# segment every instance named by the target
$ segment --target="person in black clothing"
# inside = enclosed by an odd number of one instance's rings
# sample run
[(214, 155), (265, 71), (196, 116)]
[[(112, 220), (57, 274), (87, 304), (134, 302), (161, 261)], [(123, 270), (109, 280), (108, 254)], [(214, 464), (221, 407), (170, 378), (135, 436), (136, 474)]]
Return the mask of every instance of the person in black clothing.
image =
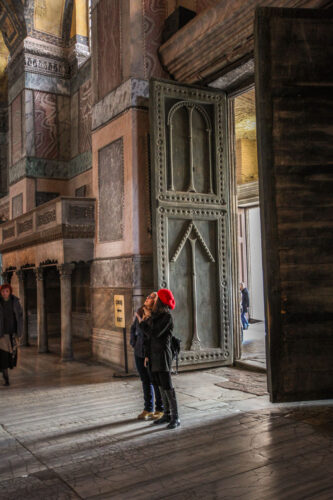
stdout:
[(176, 395), (171, 378), (172, 355), (171, 346), (171, 341), (173, 329), (173, 320), (169, 310), (174, 310), (175, 304), (175, 300), (171, 291), (167, 289), (160, 289), (157, 293), (157, 297), (150, 317), (146, 318), (139, 315), (136, 316), (145, 335), (144, 347), (145, 349), (145, 365), (149, 367), (152, 374), (152, 379), (159, 387), (163, 402), (164, 408), (164, 415), (153, 423), (159, 425), (159, 424), (168, 423), (167, 429), (174, 429), (180, 425)]
[[(163, 405), (160, 392), (158, 386), (152, 383), (151, 375), (148, 367), (144, 366), (144, 360), (145, 356), (144, 351), (144, 334), (136, 316), (131, 328), (130, 337), (130, 343), (134, 350), (135, 363), (142, 383), (144, 398), (144, 410), (138, 415), (138, 419), (145, 420), (153, 419), (154, 420), (161, 418), (163, 415)], [(143, 319), (147, 319), (151, 314), (151, 310), (155, 302), (157, 296), (157, 292), (152, 292), (146, 299), (144, 305), (136, 313)], [(154, 395), (155, 397), (155, 410), (153, 413), (154, 405)]]
[(248, 314), (249, 302), (249, 293), (243, 282), (241, 282), (240, 285), (240, 289), (242, 297), (241, 300), (241, 319), (243, 330), (247, 330), (249, 325), (249, 323), (248, 319), (246, 316), (247, 312)]
[(18, 298), (12, 294), (12, 287), (8, 284), (3, 284), (0, 289), (1, 298), (0, 299), (0, 369), (2, 372), (5, 383), (4, 385), (9, 386), (9, 381), (8, 368), (12, 369), (16, 366), (17, 356), (17, 350), (18, 338), (22, 336), (23, 322), (23, 312)]

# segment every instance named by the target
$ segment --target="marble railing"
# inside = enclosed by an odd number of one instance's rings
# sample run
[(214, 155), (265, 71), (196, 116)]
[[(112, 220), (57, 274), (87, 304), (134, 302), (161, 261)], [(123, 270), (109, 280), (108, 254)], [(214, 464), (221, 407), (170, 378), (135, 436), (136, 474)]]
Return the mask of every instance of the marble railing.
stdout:
[(63, 238), (93, 238), (95, 233), (95, 199), (91, 198), (63, 197), (59, 197), (40, 206), (1, 225), (0, 238), (0, 252), (25, 246)]

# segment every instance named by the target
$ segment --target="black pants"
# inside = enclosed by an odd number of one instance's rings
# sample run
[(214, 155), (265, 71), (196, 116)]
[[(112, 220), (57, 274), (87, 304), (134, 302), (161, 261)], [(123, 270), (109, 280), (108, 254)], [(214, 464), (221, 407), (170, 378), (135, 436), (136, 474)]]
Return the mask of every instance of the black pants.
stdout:
[(152, 372), (151, 374), (154, 385), (158, 385), (158, 386), (162, 387), (163, 390), (168, 390), (173, 389), (171, 374), (169, 371), (165, 371), (161, 372)]

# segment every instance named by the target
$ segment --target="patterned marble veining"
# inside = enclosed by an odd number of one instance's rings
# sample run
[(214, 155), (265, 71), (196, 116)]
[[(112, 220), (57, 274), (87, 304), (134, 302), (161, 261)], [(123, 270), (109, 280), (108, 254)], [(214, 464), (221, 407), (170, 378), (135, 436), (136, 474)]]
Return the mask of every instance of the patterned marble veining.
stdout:
[[(18, 368), (10, 373), (12, 385), (8, 388), (0, 386), (0, 398), (7, 403), (0, 406), (0, 498), (20, 500), (32, 498), (158, 500), (162, 499), (253, 500), (279, 499), (298, 500), (304, 499), (329, 500), (333, 495), (332, 469), (333, 465), (333, 401), (272, 405), (265, 394), (259, 397), (241, 390), (223, 388), (217, 384), (231, 382), (242, 374), (234, 368), (221, 368), (182, 373), (174, 378), (182, 426), (173, 432), (137, 419), (143, 404), (141, 383), (138, 378), (113, 378), (112, 368), (92, 363), (89, 356), (89, 342), (75, 341), (74, 348), (76, 362), (58, 364), (59, 343), (54, 338), (50, 344), (51, 353), (38, 355), (35, 346), (21, 349)], [(256, 374), (255, 384), (265, 382), (265, 376)], [(248, 371), (247, 385), (250, 390), (253, 383)]]
[(65, 161), (69, 161), (71, 154), (71, 142), (70, 144), (71, 137), (70, 104), (70, 97), (58, 95), (57, 98), (58, 129), (59, 155), (59, 159)]
[(91, 79), (89, 79), (80, 87), (79, 94), (79, 152), (83, 153), (86, 151), (91, 150), (91, 126), (92, 104), (92, 96)]
[(101, 0), (97, 8), (97, 48), (98, 68), (99, 68), (97, 85), (98, 87), (98, 97), (102, 98), (113, 89), (119, 85), (122, 80), (122, 61), (121, 52), (122, 48), (121, 15), (121, 0)]
[(80, 68), (78, 72), (71, 80), (71, 94), (74, 94), (80, 87), (82, 85), (89, 79), (91, 78), (91, 59), (89, 56), (89, 58)]
[(36, 156), (40, 158), (53, 159), (57, 159), (58, 155), (58, 139), (57, 135), (58, 131), (57, 114), (57, 108), (56, 95), (44, 92), (36, 91), (34, 93), (34, 113), (35, 135), (35, 140)]
[(31, 156), (35, 156), (34, 128), (34, 124), (33, 101), (33, 91), (26, 89), (24, 93), (25, 97), (25, 149), (26, 155)]
[(21, 159), (22, 155), (22, 94), (19, 94), (12, 103), (11, 108), (11, 112), (12, 128), (11, 132), (12, 144), (11, 143), (12, 151), (12, 160), (14, 164)]
[(92, 118), (92, 130), (96, 129), (127, 109), (131, 107), (140, 106), (148, 107), (149, 89), (149, 85), (148, 81), (141, 79), (131, 78), (107, 95), (93, 107)]
[(79, 152), (79, 90), (71, 96), (71, 156), (76, 157)]

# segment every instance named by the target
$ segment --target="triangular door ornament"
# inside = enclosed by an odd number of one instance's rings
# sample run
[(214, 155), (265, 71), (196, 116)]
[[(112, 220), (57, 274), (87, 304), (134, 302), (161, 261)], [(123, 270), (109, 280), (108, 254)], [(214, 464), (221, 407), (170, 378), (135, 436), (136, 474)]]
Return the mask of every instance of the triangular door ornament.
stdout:
[[(171, 258), (170, 262), (175, 263), (180, 255), (185, 244), (188, 239), (196, 239), (200, 242), (205, 253), (208, 258), (208, 260), (214, 263), (215, 260), (211, 253), (200, 232), (197, 227), (193, 221), (191, 221), (186, 230), (172, 258)], [(192, 230), (195, 236), (195, 238), (191, 237)]]
[(191, 274), (192, 280), (192, 294), (193, 316), (193, 332), (191, 344), (191, 350), (200, 350), (201, 342), (198, 334), (197, 321), (197, 299), (196, 268), (196, 260), (195, 256), (196, 250), (196, 242), (198, 241), (201, 245), (205, 254), (210, 262), (215, 263), (215, 260), (210, 251), (195, 223), (191, 221), (188, 226), (170, 262), (175, 264), (185, 245), (187, 240), (189, 240), (191, 248), (192, 266), (192, 270)]

